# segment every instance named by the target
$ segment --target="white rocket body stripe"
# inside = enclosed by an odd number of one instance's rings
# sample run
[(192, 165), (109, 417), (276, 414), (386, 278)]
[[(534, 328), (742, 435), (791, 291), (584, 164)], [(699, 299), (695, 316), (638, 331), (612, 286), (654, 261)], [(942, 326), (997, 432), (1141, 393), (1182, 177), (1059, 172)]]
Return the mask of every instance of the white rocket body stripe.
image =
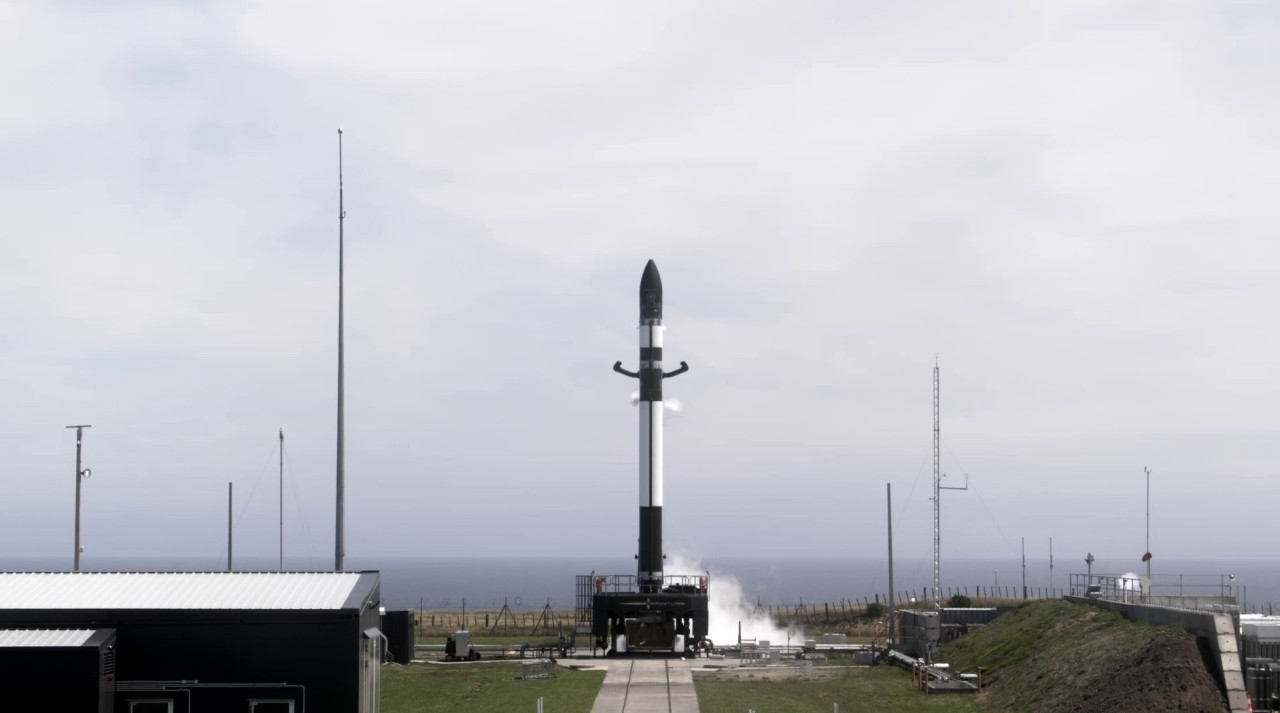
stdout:
[(651, 430), (652, 435), (650, 443), (650, 470), (651, 492), (649, 505), (655, 507), (663, 507), (663, 490), (664, 486), (663, 477), (664, 469), (663, 442), (664, 414), (663, 403), (654, 401), (650, 410)]
[[(641, 507), (663, 507), (663, 444), (664, 410), (662, 401), (650, 401), (640, 400), (639, 405), (639, 503)], [(664, 327), (655, 320), (645, 320), (638, 330), (641, 348), (662, 348)], [(647, 367), (661, 369), (661, 360), (640, 363), (641, 370)]]
[(649, 475), (651, 459), (650, 434), (652, 427), (652, 420), (651, 415), (652, 409), (651, 402), (642, 401), (638, 403), (639, 413), (639, 506), (644, 507), (651, 506), (650, 495), (650, 482)]

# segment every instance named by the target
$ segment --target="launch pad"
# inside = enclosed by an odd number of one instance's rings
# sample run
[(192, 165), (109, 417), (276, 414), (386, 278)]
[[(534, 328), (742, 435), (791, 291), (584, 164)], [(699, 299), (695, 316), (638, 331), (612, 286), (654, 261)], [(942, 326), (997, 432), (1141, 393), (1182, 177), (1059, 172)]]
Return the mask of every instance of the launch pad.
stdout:
[(705, 645), (708, 628), (709, 576), (704, 575), (664, 575), (661, 587), (641, 587), (637, 575), (600, 575), (594, 574), (577, 576), (577, 625), (581, 633), (591, 633), (593, 652), (597, 647), (610, 655), (625, 654), (680, 654), (696, 652)]

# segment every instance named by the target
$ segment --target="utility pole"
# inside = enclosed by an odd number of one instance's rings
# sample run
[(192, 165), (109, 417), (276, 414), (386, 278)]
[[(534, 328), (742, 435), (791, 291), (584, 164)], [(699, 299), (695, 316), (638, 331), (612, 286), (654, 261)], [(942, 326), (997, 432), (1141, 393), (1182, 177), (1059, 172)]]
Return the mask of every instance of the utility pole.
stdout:
[(343, 202), (342, 153), (342, 129), (338, 128), (339, 211), (339, 273), (338, 306), (338, 365), (337, 390), (336, 503), (335, 538), (335, 571), (343, 571), (345, 554), (344, 539), (344, 385), (343, 327), (344, 295), (343, 273), (344, 229), (345, 212)]
[(942, 490), (968, 490), (967, 473), (965, 477), (965, 487), (946, 487), (941, 485), (941, 481), (944, 476), (940, 469), (940, 373), (936, 354), (933, 375), (933, 499), (933, 597), (935, 609), (941, 609), (940, 562), (940, 495)]
[(82, 468), (82, 439), (83, 429), (92, 427), (90, 424), (65, 426), (69, 429), (76, 428), (75, 497), (74, 551), (74, 566), (73, 571), (80, 572), (81, 550), (81, 523), (80, 519), (81, 509), (81, 480), (91, 476), (91, 470), (87, 468)]
[(279, 430), (279, 560), (278, 571), (283, 571), (283, 555), (284, 551), (283, 542), (283, 531), (284, 527), (283, 516), (283, 467), (284, 437), (283, 430), (281, 427)]
[(233, 525), (233, 520), (232, 516), (233, 508), (233, 483), (228, 481), (228, 500), (227, 539), (228, 543), (227, 550), (227, 572), (233, 571), (233, 543), (232, 539)]
[(1054, 566), (1053, 557), (1053, 539), (1051, 536), (1049, 539), (1049, 582), (1050, 596), (1052, 596), (1053, 584), (1053, 570)]
[(1023, 597), (1025, 601), (1028, 597), (1026, 581), (1026, 568), (1025, 545), (1025, 536), (1021, 538), (1022, 553), (1021, 557), (1022, 583)]

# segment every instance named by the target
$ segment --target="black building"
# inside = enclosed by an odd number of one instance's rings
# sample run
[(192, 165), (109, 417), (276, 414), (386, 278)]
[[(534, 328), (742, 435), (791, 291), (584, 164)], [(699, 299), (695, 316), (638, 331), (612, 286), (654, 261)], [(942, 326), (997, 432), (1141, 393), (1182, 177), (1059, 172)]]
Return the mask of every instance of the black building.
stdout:
[[(376, 713), (379, 709), (379, 676), (385, 648), (379, 626), (379, 573), (229, 572), (167, 573), (0, 573), (0, 630), (114, 630), (113, 710), (128, 713), (151, 711), (199, 713), (241, 710), (263, 713)], [(86, 653), (48, 646), (41, 654), (61, 668), (66, 685), (100, 685), (103, 672), (59, 663)], [(20, 692), (30, 679), (12, 675), (10, 668), (0, 666), (0, 692)], [(11, 646), (8, 655), (33, 660), (34, 651)]]
[(58, 629), (12, 630), (0, 629), (0, 711), (16, 704), (20, 710), (75, 711), (111, 711), (114, 697), (114, 662), (115, 632), (110, 629)]

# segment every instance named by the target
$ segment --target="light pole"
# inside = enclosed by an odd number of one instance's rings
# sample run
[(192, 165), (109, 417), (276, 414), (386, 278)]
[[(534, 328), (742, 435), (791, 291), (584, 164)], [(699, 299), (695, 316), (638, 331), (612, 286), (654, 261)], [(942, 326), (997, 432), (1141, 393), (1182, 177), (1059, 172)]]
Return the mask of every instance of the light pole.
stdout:
[(1086, 585), (1091, 584), (1092, 582), (1092, 565), (1095, 560), (1094, 556), (1089, 552), (1085, 560), (1087, 567), (1087, 580)]
[(1143, 559), (1146, 564), (1146, 578), (1147, 598), (1150, 599), (1151, 579), (1151, 562), (1152, 556), (1150, 546), (1150, 469), (1144, 466), (1144, 470), (1146, 477), (1146, 544)]
[(91, 476), (91, 469), (81, 467), (82, 445), (82, 437), (83, 429), (92, 427), (90, 424), (65, 426), (69, 429), (76, 428), (75, 503), (74, 548), (74, 566), (73, 571), (80, 571), (81, 545), (81, 529), (80, 522), (81, 500), (81, 480)]

